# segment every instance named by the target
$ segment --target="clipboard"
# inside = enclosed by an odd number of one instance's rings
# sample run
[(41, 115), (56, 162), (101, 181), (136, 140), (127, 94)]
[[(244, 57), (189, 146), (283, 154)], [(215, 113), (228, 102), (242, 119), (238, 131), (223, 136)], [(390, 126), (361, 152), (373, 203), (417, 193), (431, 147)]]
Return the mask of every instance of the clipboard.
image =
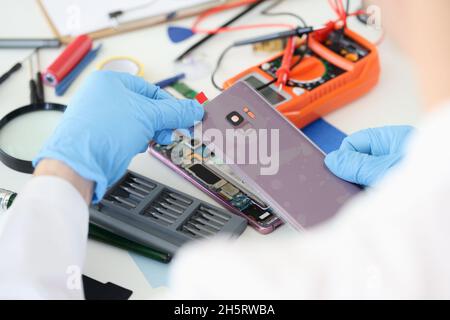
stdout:
[[(59, 10), (61, 16), (70, 14), (69, 9), (73, 9), (77, 7), (77, 1), (83, 2), (80, 0), (65, 1), (66, 8), (58, 8), (50, 12), (47, 7), (52, 0), (37, 0), (38, 5), (51, 29), (53, 33), (61, 42), (66, 44), (71, 42), (78, 34), (87, 34), (94, 39), (98, 39), (144, 28), (170, 21), (173, 21), (189, 17), (194, 16), (204, 11), (225, 3), (236, 1), (237, 0), (194, 0), (192, 6), (183, 7), (178, 10), (152, 16), (148, 17), (142, 17), (135, 20), (124, 21), (119, 23), (112, 21), (110, 26), (105, 26), (105, 22), (97, 29), (86, 32), (82, 31), (78, 33), (68, 34), (64, 34), (56, 21), (51, 17), (55, 17), (55, 13)], [(117, 10), (127, 10), (129, 7), (125, 4)], [(105, 8), (104, 16), (106, 17), (110, 11), (108, 8)], [(57, 5), (61, 6), (63, 1), (59, 0)], [(160, 0), (161, 2), (166, 0)]]

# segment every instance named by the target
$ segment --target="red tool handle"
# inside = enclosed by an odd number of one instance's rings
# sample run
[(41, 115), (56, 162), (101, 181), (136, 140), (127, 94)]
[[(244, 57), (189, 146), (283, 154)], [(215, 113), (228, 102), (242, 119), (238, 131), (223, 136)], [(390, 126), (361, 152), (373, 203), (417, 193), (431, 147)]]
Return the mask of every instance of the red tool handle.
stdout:
[(47, 69), (44, 74), (44, 79), (45, 83), (51, 86), (55, 86), (69, 74), (72, 70), (83, 58), (92, 48), (92, 39), (86, 35), (82, 35), (77, 37), (74, 41), (70, 43), (67, 47), (58, 57)]

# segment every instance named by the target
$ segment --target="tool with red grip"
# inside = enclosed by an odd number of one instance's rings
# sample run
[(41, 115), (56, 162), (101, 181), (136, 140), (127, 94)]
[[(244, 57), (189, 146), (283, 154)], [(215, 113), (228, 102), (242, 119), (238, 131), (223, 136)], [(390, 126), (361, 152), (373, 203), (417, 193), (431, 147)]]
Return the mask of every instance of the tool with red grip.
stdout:
[(47, 69), (44, 74), (44, 80), (47, 85), (54, 87), (70, 73), (92, 48), (93, 43), (91, 38), (86, 35), (82, 35), (77, 37), (74, 41), (70, 43), (67, 47), (58, 57)]

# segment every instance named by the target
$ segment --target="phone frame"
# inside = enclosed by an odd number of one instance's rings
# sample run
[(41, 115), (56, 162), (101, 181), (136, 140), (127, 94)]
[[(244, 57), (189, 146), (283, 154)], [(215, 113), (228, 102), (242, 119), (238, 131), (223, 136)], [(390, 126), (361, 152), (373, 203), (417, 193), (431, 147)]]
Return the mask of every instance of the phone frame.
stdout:
[(279, 227), (279, 226), (283, 225), (283, 221), (279, 218), (273, 221), (269, 224), (261, 223), (248, 218), (249, 217), (233, 206), (225, 201), (219, 194), (207, 188), (187, 172), (180, 167), (176, 165), (163, 155), (157, 151), (154, 147), (157, 143), (153, 142), (149, 144), (149, 153), (169, 167), (171, 169), (188, 181), (203, 192), (212, 198), (225, 208), (231, 212), (247, 219), (249, 225), (262, 234), (269, 234)]

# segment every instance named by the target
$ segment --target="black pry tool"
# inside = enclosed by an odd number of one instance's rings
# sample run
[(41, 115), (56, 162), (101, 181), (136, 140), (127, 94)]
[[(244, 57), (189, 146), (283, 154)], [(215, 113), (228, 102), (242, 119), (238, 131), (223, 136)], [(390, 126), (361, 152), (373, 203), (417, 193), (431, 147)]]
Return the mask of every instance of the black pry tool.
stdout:
[(22, 68), (24, 62), (28, 60), (34, 54), (36, 50), (35, 50), (30, 54), (26, 57), (26, 58), (19, 62), (18, 62), (15, 64), (6, 72), (2, 75), (0, 77), (0, 85), (4, 82), (13, 74), (18, 71)]

